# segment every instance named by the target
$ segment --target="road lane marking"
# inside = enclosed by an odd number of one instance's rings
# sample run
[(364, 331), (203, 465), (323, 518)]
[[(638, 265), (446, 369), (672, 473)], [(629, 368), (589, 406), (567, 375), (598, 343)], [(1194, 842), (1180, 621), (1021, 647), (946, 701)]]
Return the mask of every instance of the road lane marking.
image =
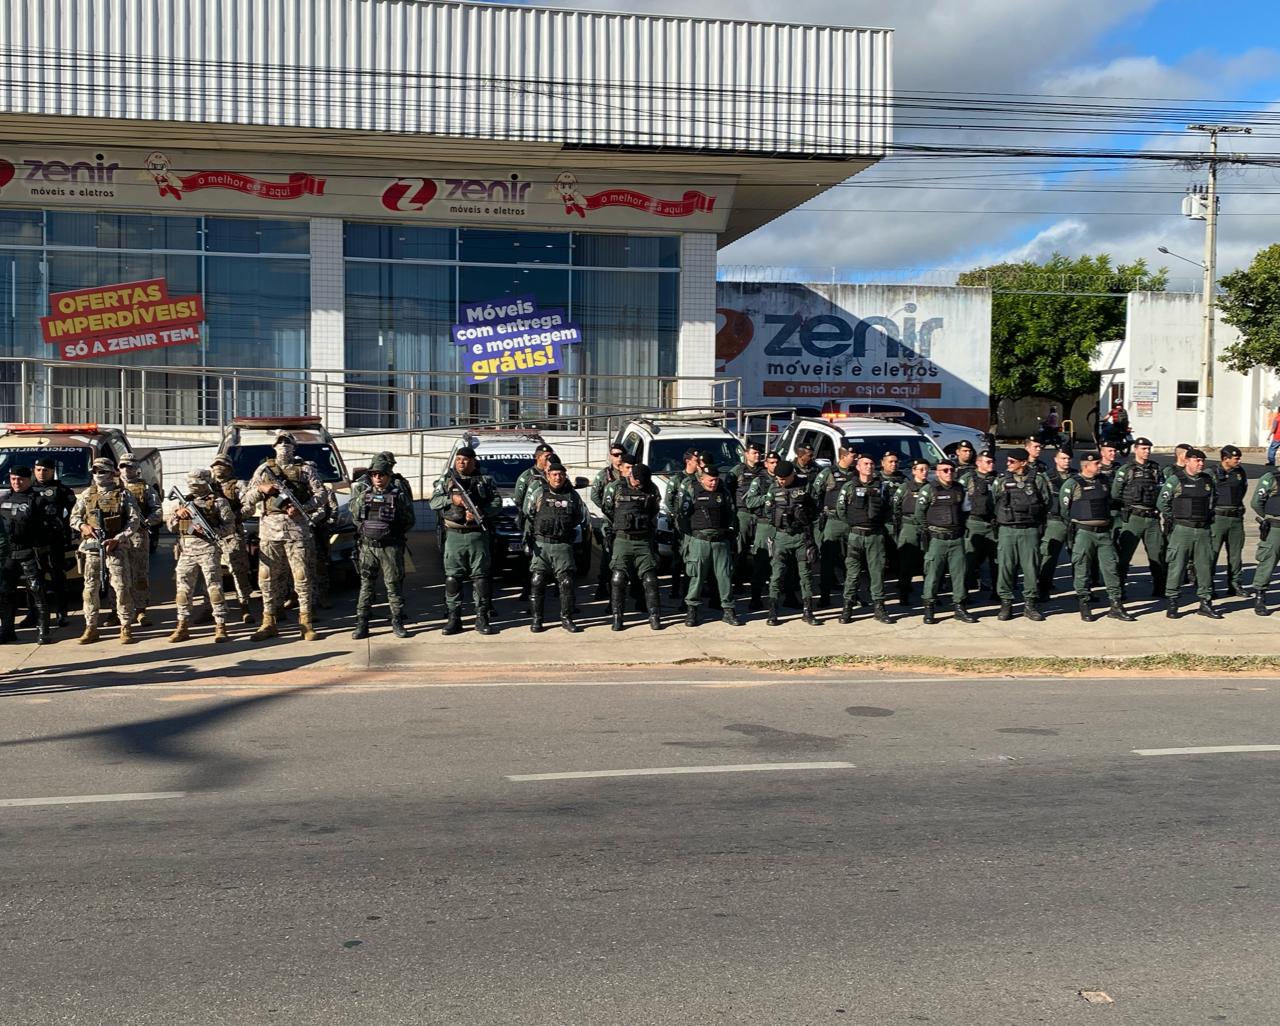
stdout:
[(1247, 753), (1254, 752), (1280, 752), (1280, 745), (1227, 745), (1223, 746), (1212, 746), (1154, 749), (1144, 749), (1132, 750), (1135, 755), (1146, 756), (1185, 755)]
[(558, 772), (531, 774), (507, 775), (506, 779), (515, 782), (621, 777), (748, 772), (848, 769), (855, 768), (854, 764), (846, 762), (807, 762), (803, 763), (772, 763), (663, 767), (605, 770)]
[(180, 798), (186, 796), (186, 792), (143, 792), (135, 793), (80, 795), (52, 797), (0, 799), (0, 807), (20, 807), (141, 801)]

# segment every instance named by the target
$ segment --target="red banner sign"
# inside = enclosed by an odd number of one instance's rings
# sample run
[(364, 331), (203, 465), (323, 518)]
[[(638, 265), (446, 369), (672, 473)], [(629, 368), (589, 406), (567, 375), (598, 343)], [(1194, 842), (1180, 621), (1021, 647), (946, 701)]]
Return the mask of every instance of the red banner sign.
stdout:
[(41, 329), (45, 342), (59, 346), (62, 358), (72, 360), (200, 342), (200, 326), (205, 318), (202, 298), (199, 294), (170, 296), (164, 278), (140, 281), (50, 294), (50, 315), (41, 318)]
[(628, 188), (615, 188), (601, 191), (585, 197), (587, 211), (610, 206), (623, 206), (664, 217), (687, 217), (697, 213), (710, 213), (714, 208), (716, 198), (697, 190), (687, 190), (680, 201), (657, 198)]
[(285, 182), (274, 182), (266, 181), (235, 171), (203, 171), (184, 177), (170, 174), (166, 177), (156, 177), (161, 196), (170, 195), (180, 200), (183, 193), (212, 188), (233, 190), (248, 195), (271, 200), (294, 200), (306, 195), (320, 196), (324, 194), (325, 180), (303, 172), (292, 173)]

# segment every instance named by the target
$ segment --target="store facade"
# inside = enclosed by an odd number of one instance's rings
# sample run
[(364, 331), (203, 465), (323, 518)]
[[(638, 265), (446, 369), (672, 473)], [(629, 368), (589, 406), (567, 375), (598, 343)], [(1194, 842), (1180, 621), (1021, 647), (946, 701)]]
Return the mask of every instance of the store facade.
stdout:
[[(333, 429), (375, 430), (446, 425), (475, 410), (468, 395), (510, 397), (509, 412), (518, 416), (522, 398), (629, 407), (707, 402), (715, 372), (716, 249), (873, 163), (888, 147), (889, 33), (872, 30), (594, 14), (521, 7), (376, 0), (268, 0), (242, 8), (216, 0), (104, 0), (95, 19), (77, 18), (74, 0), (16, 0), (0, 18), (0, 47), (17, 56), (0, 71), (0, 358), (0, 416), (13, 416), (18, 360), (59, 360), (38, 329), (50, 293), (163, 277), (172, 293), (202, 295), (207, 316), (198, 344), (113, 354), (103, 363), (151, 369), (146, 384), (89, 362), (22, 370), (22, 387), (41, 395), (48, 418), (137, 421), (208, 427), (224, 415), (226, 398), (201, 384), (201, 374), (240, 370), (234, 412), (283, 415), (322, 405)], [(559, 312), (581, 328), (560, 372), (469, 384), (450, 330), (464, 305), (523, 298)]]

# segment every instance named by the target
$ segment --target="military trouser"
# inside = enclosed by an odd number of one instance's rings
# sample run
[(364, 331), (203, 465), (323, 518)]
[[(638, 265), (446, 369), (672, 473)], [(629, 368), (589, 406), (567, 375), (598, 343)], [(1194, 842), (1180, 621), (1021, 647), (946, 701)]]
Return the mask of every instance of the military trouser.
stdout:
[(611, 574), (612, 551), (615, 539), (612, 529), (608, 525), (603, 525), (598, 529), (597, 538), (601, 552), (597, 580), (600, 588), (607, 587)]
[(183, 543), (175, 567), (176, 594), (175, 601), (177, 617), (180, 624), (190, 618), (192, 599), (199, 577), (203, 576), (215, 624), (226, 624), (226, 610), (222, 582), (222, 572), (220, 562), (220, 548), (218, 544), (188, 535), (183, 538)]
[(473, 530), (445, 527), (444, 570), (446, 578), (445, 604), (449, 614), (460, 611), (462, 603), (462, 583), (469, 580), (473, 582), (489, 579), (491, 567), (491, 549), (489, 533), (483, 530)]
[(1166, 597), (1171, 600), (1177, 598), (1188, 563), (1195, 569), (1195, 594), (1203, 601), (1211, 600), (1212, 594), (1214, 553), (1210, 526), (1196, 527), (1174, 523), (1168, 539)]
[(981, 574), (983, 567), (987, 567), (991, 590), (995, 591), (997, 587), (998, 569), (998, 537), (999, 529), (994, 521), (986, 521), (971, 515), (967, 522), (965, 540), (967, 569), (966, 590), (979, 590), (981, 583)]
[(60, 539), (47, 549), (41, 558), (48, 576), (47, 591), (47, 602), (56, 609), (60, 620), (65, 619), (68, 607), (68, 585), (66, 573), (66, 552), (68, 545), (64, 539)]
[(819, 591), (824, 600), (830, 595), (838, 581), (839, 572), (846, 566), (847, 540), (850, 535), (849, 525), (830, 512), (823, 520), (821, 530), (815, 535), (819, 550), (820, 572)]
[(997, 591), (1001, 603), (1013, 601), (1015, 589), (1021, 574), (1024, 601), (1034, 601), (1039, 586), (1040, 552), (1039, 528), (1032, 526), (1013, 526), (1005, 524), (999, 527), (997, 565), (998, 570)]
[(1165, 594), (1167, 569), (1166, 552), (1166, 541), (1160, 525), (1158, 514), (1146, 515), (1130, 511), (1123, 514), (1116, 535), (1120, 575), (1123, 583), (1126, 579), (1139, 543), (1143, 545), (1147, 556), (1151, 576), (1153, 597), (1161, 597)]
[(966, 542), (963, 537), (949, 538), (931, 535), (926, 530), (927, 546), (924, 557), (924, 573), (923, 600), (928, 606), (936, 603), (944, 574), (950, 577), (953, 601), (956, 606), (963, 605), (967, 597), (966, 582), (967, 565)]
[(0, 572), (0, 611), (3, 615), (3, 635), (11, 639), (13, 629), (15, 592), (19, 582), (25, 584), (28, 594), (28, 607), (42, 626), (47, 618), (47, 601), (44, 580), (44, 572), (40, 554), (30, 549), (12, 555)]
[(754, 528), (754, 541), (752, 550), (751, 577), (751, 598), (754, 603), (762, 602), (767, 590), (772, 568), (772, 560), (768, 543), (774, 534), (772, 526), (757, 521)]
[(531, 576), (540, 576), (560, 580), (567, 576), (572, 579), (576, 572), (576, 565), (572, 542), (553, 541), (535, 536), (532, 541), (533, 553), (530, 564)]
[(403, 585), (405, 574), (404, 558), (405, 546), (402, 541), (379, 545), (363, 540), (357, 543), (356, 564), (360, 580), (356, 611), (357, 619), (367, 619), (370, 615), (374, 601), (377, 581), (380, 576), (386, 591), (390, 614), (393, 620), (402, 617), (404, 612)]
[(919, 527), (914, 522), (904, 521), (899, 528), (896, 539), (896, 545), (898, 556), (898, 586), (900, 594), (904, 596), (910, 592), (914, 578), (922, 573), (925, 547), (928, 539), (922, 540)]
[(672, 537), (672, 552), (671, 573), (672, 595), (678, 602), (683, 601), (687, 587), (687, 577), (685, 569), (685, 536), (677, 532)]
[(887, 532), (883, 526), (869, 531), (852, 528), (848, 528), (843, 599), (846, 607), (857, 603), (861, 579), (865, 572), (869, 578), (870, 596), (873, 603), (878, 604), (885, 602), (885, 580), (887, 564), (886, 550)]
[(1237, 591), (1241, 590), (1241, 577), (1243, 566), (1243, 550), (1244, 538), (1243, 515), (1238, 516), (1215, 514), (1211, 530), (1212, 563), (1215, 567), (1224, 547), (1226, 548), (1229, 585)]
[(330, 568), (331, 536), (330, 527), (326, 524), (313, 529), (312, 544), (310, 548), (311, 563), (310, 565), (312, 585), (311, 590), (313, 598), (317, 605), (328, 606), (330, 586)]
[(220, 545), (232, 577), (238, 601), (242, 608), (248, 609), (252, 589), (250, 561), (244, 536), (233, 534), (220, 539)]
[(1055, 517), (1049, 517), (1040, 540), (1038, 566), (1038, 590), (1041, 596), (1047, 599), (1053, 590), (1054, 579), (1062, 551), (1066, 546), (1069, 533), (1068, 523)]
[(1094, 531), (1076, 524), (1072, 529), (1071, 547), (1073, 571), (1073, 585), (1078, 598), (1087, 601), (1091, 594), (1090, 580), (1095, 562), (1100, 572), (1103, 584), (1112, 603), (1119, 603), (1121, 599), (1121, 579), (1118, 569), (1118, 558), (1115, 544), (1109, 525), (1100, 531)]
[(1261, 530), (1266, 536), (1260, 538), (1255, 554), (1257, 562), (1253, 575), (1252, 584), (1259, 596), (1264, 595), (1269, 586), (1272, 575), (1280, 555), (1280, 522), (1264, 520)]
[(150, 551), (150, 536), (145, 531), (140, 542), (122, 544), (120, 551), (124, 557), (127, 583), (132, 593), (132, 601), (135, 615), (146, 611), (150, 603), (150, 584), (149, 573)]
[(306, 541), (294, 538), (287, 538), (282, 540), (260, 541), (259, 550), (259, 588), (262, 594), (264, 615), (278, 616), (289, 593), (289, 580), (292, 575), (293, 590), (297, 593), (299, 609), (303, 615), (310, 616), (312, 608), (311, 580), (309, 576), (310, 548)]
[(687, 608), (696, 608), (700, 602), (704, 584), (709, 575), (713, 577), (717, 586), (722, 607), (728, 610), (733, 608), (732, 577), (734, 540), (730, 537), (719, 540), (710, 540), (693, 535), (685, 539), (685, 566), (689, 582), (685, 600)]
[(132, 625), (135, 617), (135, 610), (122, 547), (113, 552), (107, 553), (96, 551), (83, 553), (83, 610), (86, 627), (96, 627), (100, 605), (100, 578), (102, 562), (105, 557), (108, 580), (116, 595), (116, 612), (122, 626)]
[(657, 572), (657, 562), (652, 541), (648, 539), (634, 539), (615, 536), (611, 548), (610, 571), (626, 573), (641, 581), (648, 574)]
[(812, 599), (812, 578), (813, 564), (816, 558), (816, 547), (808, 531), (791, 532), (778, 530), (773, 533), (770, 545), (770, 563), (769, 598), (771, 603), (780, 604), (783, 598), (784, 587), (790, 572), (794, 572), (798, 579), (801, 599), (807, 601)]

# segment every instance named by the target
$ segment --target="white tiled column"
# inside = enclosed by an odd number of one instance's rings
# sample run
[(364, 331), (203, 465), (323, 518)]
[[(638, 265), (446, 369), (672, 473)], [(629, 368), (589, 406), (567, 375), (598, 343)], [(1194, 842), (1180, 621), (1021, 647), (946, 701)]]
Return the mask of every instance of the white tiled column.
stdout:
[(341, 372), (345, 367), (344, 323), (345, 311), (345, 282), (343, 258), (343, 221), (336, 218), (313, 218), (310, 223), (310, 282), (311, 304), (310, 333), (310, 368), (339, 373), (313, 374), (314, 379), (327, 381), (319, 398), (321, 407), (318, 411), (325, 417), (326, 427), (335, 433), (345, 430), (343, 376)]
[(710, 381), (687, 381), (688, 377), (711, 379), (715, 372), (716, 280), (717, 254), (715, 233), (688, 233), (681, 236), (680, 330), (677, 357), (677, 372), (680, 377), (675, 400), (677, 406), (705, 407), (711, 404), (712, 390)]

